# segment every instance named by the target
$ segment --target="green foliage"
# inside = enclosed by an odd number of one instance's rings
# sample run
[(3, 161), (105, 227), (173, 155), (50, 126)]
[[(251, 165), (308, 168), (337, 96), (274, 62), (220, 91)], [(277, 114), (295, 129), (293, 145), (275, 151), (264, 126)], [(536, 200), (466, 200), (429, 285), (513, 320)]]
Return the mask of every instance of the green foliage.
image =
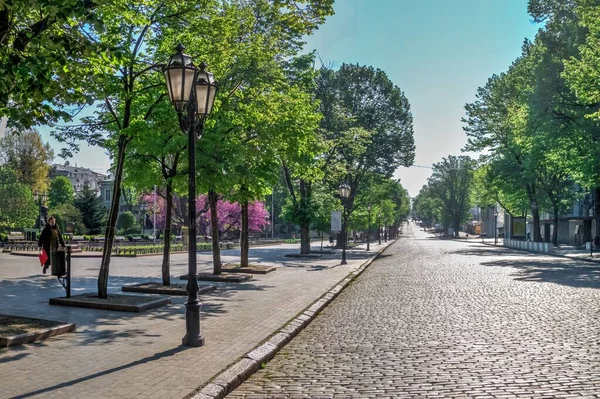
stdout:
[(466, 220), (470, 203), (470, 191), (475, 165), (474, 161), (470, 158), (466, 156), (448, 156), (447, 158), (443, 158), (441, 162), (434, 164), (432, 176), (428, 179), (426, 195), (435, 200), (428, 205), (438, 205), (437, 214), (446, 228), (452, 227), (457, 235), (461, 223)]
[(120, 214), (119, 215), (117, 223), (117, 228), (122, 231), (128, 232), (132, 227), (133, 228), (136, 223), (136, 219), (133, 213), (129, 211), (127, 211)]
[(16, 173), (6, 166), (0, 166), (0, 229), (5, 230), (17, 228), (25, 228), (32, 227), (35, 223), (39, 213), (38, 207), (35, 205), (31, 191), (26, 185), (18, 181)]
[(48, 176), (50, 168), (49, 163), (53, 158), (54, 155), (49, 143), (44, 144), (39, 133), (34, 130), (27, 130), (7, 129), (6, 135), (0, 141), (0, 160), (16, 172), (18, 181), (28, 186), (32, 192), (46, 192), (48, 188)]
[(59, 176), (51, 181), (50, 185), (50, 189), (48, 193), (48, 197), (49, 203), (50, 208), (55, 208), (60, 205), (65, 204), (72, 204), (74, 199), (74, 190), (70, 181), (67, 177), (63, 176)]
[(80, 234), (85, 232), (86, 228), (83, 222), (81, 213), (73, 204), (64, 203), (54, 207), (52, 207), (49, 214), (55, 216), (57, 224), (62, 233), (66, 233), (67, 223), (74, 223), (74, 229), (73, 234)]
[(74, 201), (75, 207), (81, 212), (82, 220), (86, 228), (88, 234), (97, 234), (101, 232), (104, 225), (107, 212), (102, 198), (98, 196), (96, 192), (92, 190), (89, 186), (85, 185), (82, 191), (78, 193), (78, 194)]
[(29, 126), (39, 123), (49, 123), (69, 116), (64, 106), (73, 103), (79, 103), (91, 100), (85, 96), (81, 81), (77, 79), (75, 64), (83, 57), (92, 52), (101, 52), (101, 48), (86, 34), (93, 27), (103, 27), (96, 11), (107, 6), (117, 8), (118, 1), (106, 0), (86, 1), (54, 0), (50, 2), (44, 0), (16, 1), (9, 1), (0, 2), (0, 116), (9, 116), (9, 121)]
[(431, 227), (440, 222), (441, 218), (442, 206), (439, 199), (430, 189), (428, 185), (424, 185), (415, 199), (413, 203), (413, 208), (415, 216), (424, 223), (425, 226)]

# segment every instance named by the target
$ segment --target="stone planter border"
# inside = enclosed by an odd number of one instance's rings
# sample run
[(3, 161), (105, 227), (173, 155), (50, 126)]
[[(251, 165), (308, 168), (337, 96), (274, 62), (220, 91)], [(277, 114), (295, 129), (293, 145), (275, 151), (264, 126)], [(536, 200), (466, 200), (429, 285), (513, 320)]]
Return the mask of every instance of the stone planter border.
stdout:
[(39, 330), (35, 332), (4, 337), (0, 337), (0, 348), (5, 348), (13, 346), (36, 342), (55, 336), (74, 331), (76, 328), (76, 324), (70, 323), (64, 323), (48, 328)]
[[(123, 292), (133, 292), (166, 295), (187, 296), (187, 292), (184, 286), (177, 289), (165, 287), (159, 284), (154, 286), (148, 287), (149, 282), (145, 282), (141, 283), (123, 286), (122, 289)], [(200, 285), (198, 293), (199, 295), (207, 293), (215, 290), (217, 286), (213, 285)]]
[[(199, 281), (223, 282), (236, 283), (240, 283), (248, 281), (253, 279), (253, 276), (249, 274), (245, 274), (237, 273), (233, 274), (225, 273), (220, 275), (216, 275), (209, 273), (201, 273), (196, 276)], [(183, 275), (179, 278), (183, 280), (188, 280), (188, 275)]]
[[(49, 304), (56, 305), (76, 307), (109, 310), (128, 312), (141, 312), (160, 307), (171, 303), (170, 298), (161, 298), (145, 297), (149, 299), (142, 304), (118, 304), (105, 302), (99, 299), (96, 301), (89, 301), (79, 300), (78, 297), (83, 296), (90, 296), (89, 292), (88, 294), (84, 294), (72, 296), (70, 298), (60, 297), (50, 298)], [(119, 294), (110, 294), (114, 296)], [(123, 297), (127, 295), (119, 295)]]

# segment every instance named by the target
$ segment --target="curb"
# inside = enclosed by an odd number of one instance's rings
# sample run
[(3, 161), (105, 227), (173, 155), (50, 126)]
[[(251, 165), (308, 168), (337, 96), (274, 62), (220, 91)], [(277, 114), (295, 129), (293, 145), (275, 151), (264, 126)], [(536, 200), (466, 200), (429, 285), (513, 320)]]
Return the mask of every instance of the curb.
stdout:
[(390, 241), (380, 249), (377, 253), (362, 264), (354, 271), (350, 273), (315, 301), (273, 334), (265, 341), (246, 354), (240, 359), (199, 388), (185, 397), (187, 399), (222, 399), (240, 385), (253, 374), (260, 369), (262, 364), (270, 360), (289, 342), (297, 335), (357, 277), (361, 274), (390, 246), (398, 240)]

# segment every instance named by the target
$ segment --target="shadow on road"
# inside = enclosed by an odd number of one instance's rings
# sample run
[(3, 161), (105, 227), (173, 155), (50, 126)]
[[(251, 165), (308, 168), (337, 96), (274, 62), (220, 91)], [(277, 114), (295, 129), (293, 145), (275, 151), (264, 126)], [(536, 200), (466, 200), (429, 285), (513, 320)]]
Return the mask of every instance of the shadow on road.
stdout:
[(552, 262), (552, 260), (526, 260), (522, 259), (518, 260), (504, 259), (480, 263), (484, 266), (501, 267), (510, 267), (518, 270), (512, 275), (517, 281), (534, 282), (548, 282), (568, 286), (582, 288), (600, 288), (600, 267), (596, 266), (578, 266), (577, 262), (572, 261), (558, 260)]
[(469, 245), (468, 247), (444, 252), (445, 255), (452, 255), (475, 256), (509, 256), (518, 257), (539, 256), (544, 254), (532, 254), (532, 253), (516, 251), (504, 248), (505, 247), (493, 247), (477, 245)]

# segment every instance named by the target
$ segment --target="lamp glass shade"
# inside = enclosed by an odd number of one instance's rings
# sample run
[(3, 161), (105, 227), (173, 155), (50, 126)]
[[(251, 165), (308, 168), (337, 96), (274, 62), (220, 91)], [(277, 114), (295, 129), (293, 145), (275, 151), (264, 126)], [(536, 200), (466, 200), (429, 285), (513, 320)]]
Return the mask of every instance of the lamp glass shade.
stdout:
[(197, 115), (204, 117), (209, 116), (212, 111), (215, 95), (217, 90), (217, 86), (214, 80), (213, 74), (205, 70), (206, 66), (203, 62), (196, 76), (195, 87), (196, 102), (197, 106), (196, 111)]
[(183, 53), (184, 47), (180, 44), (177, 48), (178, 52), (171, 57), (164, 70), (165, 79), (170, 100), (178, 112), (183, 111), (190, 99), (195, 79), (197, 68), (193, 65), (192, 58), (188, 55)]
[(340, 197), (345, 199), (350, 197), (350, 187), (345, 183), (343, 183), (339, 188), (339, 193)]

